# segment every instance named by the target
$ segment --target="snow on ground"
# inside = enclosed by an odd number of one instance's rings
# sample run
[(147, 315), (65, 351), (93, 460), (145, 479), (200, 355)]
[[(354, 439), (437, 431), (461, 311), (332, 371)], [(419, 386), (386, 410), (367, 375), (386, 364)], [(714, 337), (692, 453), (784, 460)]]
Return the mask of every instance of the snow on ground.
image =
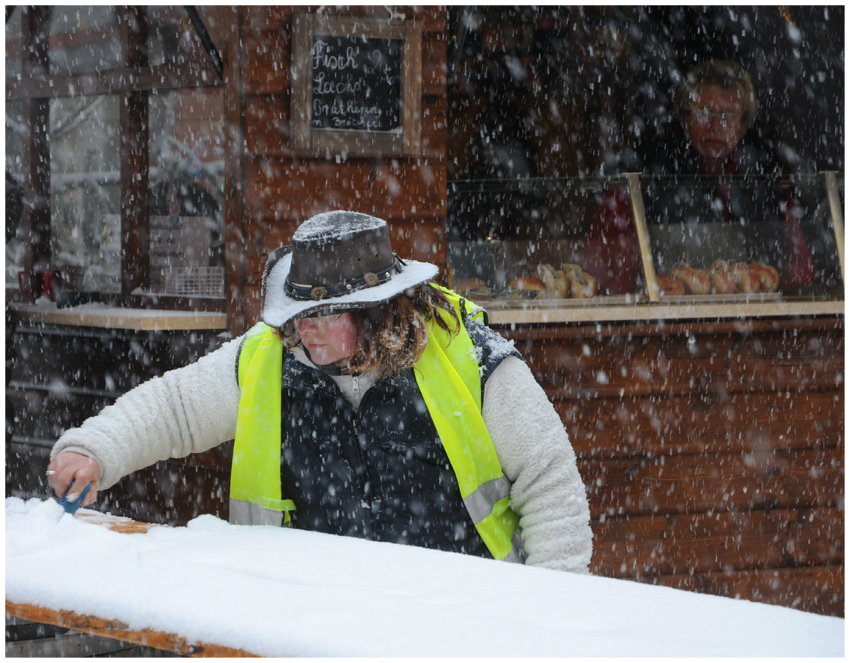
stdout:
[(727, 657), (842, 657), (844, 653), (844, 620), (778, 607), (599, 577), (520, 566), (456, 554), (281, 528), (235, 526), (211, 516), (202, 516), (179, 528), (156, 527), (144, 534), (121, 534), (67, 515), (55, 501), (6, 499), (6, 600), (118, 619), (137, 629), (149, 628), (269, 656), (324, 657), (496, 657)]

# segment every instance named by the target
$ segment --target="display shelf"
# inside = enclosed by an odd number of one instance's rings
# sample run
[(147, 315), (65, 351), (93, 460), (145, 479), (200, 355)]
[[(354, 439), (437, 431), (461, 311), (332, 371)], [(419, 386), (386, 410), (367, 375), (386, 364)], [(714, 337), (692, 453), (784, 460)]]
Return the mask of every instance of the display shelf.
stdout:
[(133, 330), (144, 331), (209, 330), (226, 329), (226, 314), (221, 312), (207, 312), (117, 308), (89, 304), (67, 308), (60, 308), (25, 304), (11, 304), (11, 309), (19, 321), (74, 326)]

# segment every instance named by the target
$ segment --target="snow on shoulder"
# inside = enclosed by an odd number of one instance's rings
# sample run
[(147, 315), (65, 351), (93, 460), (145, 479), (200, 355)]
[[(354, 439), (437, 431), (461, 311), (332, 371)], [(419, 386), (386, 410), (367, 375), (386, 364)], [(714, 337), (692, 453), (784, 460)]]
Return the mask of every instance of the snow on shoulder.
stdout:
[(772, 606), (587, 575), (572, 574), (411, 547), (281, 528), (234, 526), (211, 516), (201, 516), (184, 527), (156, 527), (143, 534), (122, 534), (65, 514), (56, 501), (6, 499), (6, 600), (123, 621), (136, 629), (151, 629), (268, 656), (320, 657), (729, 657), (841, 657), (844, 652), (844, 620)]

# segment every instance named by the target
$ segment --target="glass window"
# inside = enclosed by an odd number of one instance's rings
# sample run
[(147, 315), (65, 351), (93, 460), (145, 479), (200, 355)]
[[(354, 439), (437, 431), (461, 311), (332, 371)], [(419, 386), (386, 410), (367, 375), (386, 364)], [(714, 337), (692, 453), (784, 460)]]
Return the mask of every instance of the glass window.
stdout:
[[(200, 62), (208, 61), (208, 57), (183, 6), (148, 6), (147, 10), (148, 24), (147, 52), (149, 64), (153, 66), (173, 63)], [(199, 10), (203, 17), (203, 6)]]
[(841, 285), (838, 256), (824, 175), (777, 178), (752, 176), (697, 178), (643, 177), (643, 199), (655, 270), (659, 278), (672, 277), (684, 285), (681, 295), (708, 295), (727, 299), (816, 298), (841, 297)]
[(53, 264), (62, 272), (67, 290), (119, 293), (121, 288), (120, 185), (120, 147), (119, 98), (116, 94), (90, 97), (55, 98), (50, 101), (50, 127), (49, 136), (51, 171), (51, 248)]
[[(774, 298), (841, 297), (840, 269), (823, 172), (835, 170), (842, 197), (844, 65), (842, 7), (606, 7), (452, 7), (448, 11), (448, 256), (456, 282), (478, 277), (497, 298), (515, 299), (508, 286), (515, 277), (537, 277), (549, 267), (575, 265), (595, 280), (599, 298), (647, 298), (646, 263), (665, 278), (681, 263), (702, 271), (718, 262), (763, 263), (780, 276)], [(640, 249), (628, 174), (638, 174), (650, 248)], [(540, 300), (528, 289), (521, 299)]]
[(63, 75), (115, 69), (123, 66), (121, 31), (119, 27), (115, 7), (109, 5), (97, 6), (64, 6), (56, 5), (51, 8), (49, 61), (50, 73)]
[(150, 231), (151, 291), (171, 295), (224, 296), (224, 243), (223, 239), (224, 173), (223, 95), (221, 89), (197, 89), (151, 94), (149, 98), (150, 152)]
[[(5, 74), (7, 78), (16, 77), (20, 76), (22, 72), (21, 12), (13, 10), (6, 23), (6, 41)], [(9, 9), (7, 6), (6, 10), (8, 15)]]

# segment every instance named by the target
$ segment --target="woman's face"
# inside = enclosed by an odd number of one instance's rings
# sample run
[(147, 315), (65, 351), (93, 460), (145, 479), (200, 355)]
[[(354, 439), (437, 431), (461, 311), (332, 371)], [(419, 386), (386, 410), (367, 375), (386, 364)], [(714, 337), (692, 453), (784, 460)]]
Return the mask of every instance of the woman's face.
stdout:
[(733, 151), (745, 132), (742, 126), (742, 106), (737, 89), (726, 89), (717, 85), (704, 85), (696, 88), (696, 97), (692, 100), (686, 124), (686, 130), (690, 141), (707, 165), (723, 163)]
[(304, 346), (308, 351), (313, 362), (322, 366), (342, 362), (348, 359), (354, 351), (356, 336), (355, 328), (350, 313), (343, 313), (337, 317), (333, 316), (322, 318), (304, 318), (295, 320), (295, 325)]

